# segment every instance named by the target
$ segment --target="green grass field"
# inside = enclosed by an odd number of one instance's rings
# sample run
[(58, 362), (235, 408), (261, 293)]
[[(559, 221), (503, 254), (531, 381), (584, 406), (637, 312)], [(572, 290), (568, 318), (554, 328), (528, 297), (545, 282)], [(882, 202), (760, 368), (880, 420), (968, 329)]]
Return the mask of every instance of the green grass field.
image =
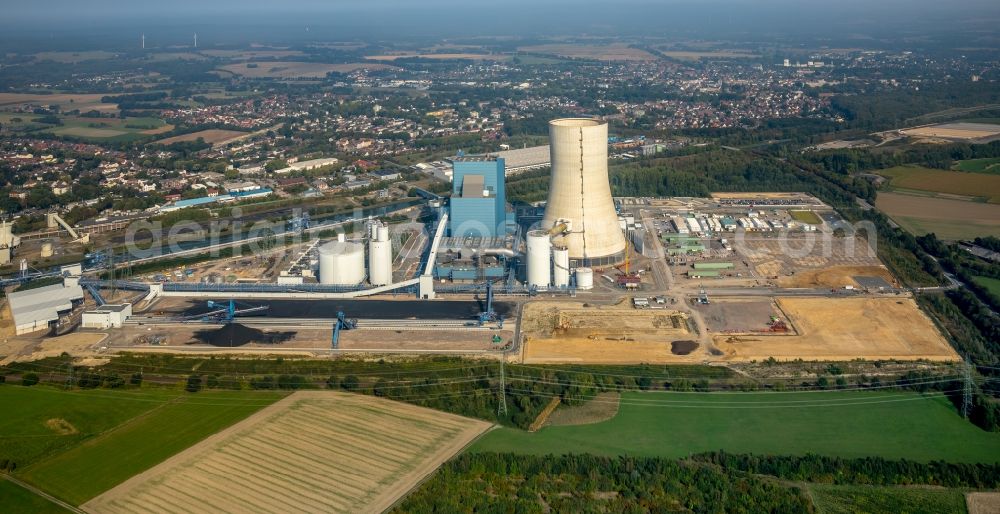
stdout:
[(794, 211), (789, 211), (790, 216), (795, 220), (800, 222), (809, 224), (814, 225), (818, 225), (822, 224), (822, 221), (818, 215), (813, 211), (808, 211), (796, 210)]
[(145, 134), (146, 131), (158, 129), (167, 125), (162, 120), (155, 118), (128, 118), (124, 119), (114, 118), (95, 118), (73, 117), (68, 116), (62, 118), (64, 125), (43, 129), (43, 131), (60, 136), (67, 136), (97, 142), (117, 142), (159, 137), (155, 134)]
[(964, 493), (960, 490), (905, 487), (844, 486), (832, 485), (809, 484), (807, 488), (817, 508), (818, 514), (848, 514), (886, 512), (916, 514), (966, 514)]
[(980, 159), (974, 159), (964, 160), (956, 162), (954, 169), (966, 172), (983, 173), (1000, 174), (1000, 158), (982, 158)]
[[(20, 469), (34, 463), (45, 455), (75, 446), (85, 440), (115, 427), (179, 395), (179, 391), (145, 390), (141, 392), (96, 390), (84, 391), (65, 391), (43, 386), (27, 387), (11, 386), (0, 387), (0, 422), (0, 459), (12, 459)], [(65, 420), (72, 429), (59, 431), (47, 426), (48, 420)]]
[[(203, 391), (195, 394), (174, 390), (145, 389), (138, 391), (67, 391), (41, 386), (30, 388), (7, 386), (0, 389), (0, 410), (15, 414), (4, 418), (0, 425), (5, 450), (28, 463), (17, 467), (16, 475), (23, 480), (71, 504), (78, 505), (218, 431), (242, 419), (282, 397), (283, 393)], [(79, 433), (73, 434), (63, 426), (59, 429), (68, 435), (59, 435), (45, 424), (49, 419), (63, 419)]]
[(986, 288), (993, 294), (1000, 297), (1000, 279), (993, 278), (980, 276), (976, 276), (972, 278), (975, 282)]
[(953, 406), (943, 397), (900, 392), (829, 392), (800, 393), (624, 393), (618, 415), (610, 421), (587, 425), (547, 427), (533, 433), (507, 428), (494, 430), (482, 437), (470, 450), (541, 454), (584, 453), (615, 455), (657, 456), (678, 458), (705, 451), (723, 450), (735, 453), (787, 454), (799, 455), (808, 453), (847, 457), (877, 456), (925, 461), (940, 459), (957, 462), (1000, 462), (1000, 435), (983, 431), (958, 416)]
[(70, 512), (57, 504), (53, 503), (42, 497), (7, 480), (0, 478), (0, 504), (2, 502), (3, 512), (7, 514), (46, 514), (63, 513)]

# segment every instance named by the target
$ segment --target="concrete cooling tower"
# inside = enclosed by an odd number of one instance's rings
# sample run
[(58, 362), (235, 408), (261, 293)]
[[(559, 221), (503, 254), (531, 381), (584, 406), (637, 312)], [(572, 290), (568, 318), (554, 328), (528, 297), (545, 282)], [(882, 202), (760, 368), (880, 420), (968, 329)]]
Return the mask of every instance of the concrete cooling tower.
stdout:
[(568, 248), (572, 267), (602, 267), (623, 262), (626, 242), (620, 229), (611, 194), (607, 164), (608, 128), (606, 123), (595, 119), (581, 118), (568, 118), (549, 121), (551, 164), (552, 169), (548, 198), (542, 225), (545, 230), (567, 226), (561, 235), (552, 239), (555, 244)]

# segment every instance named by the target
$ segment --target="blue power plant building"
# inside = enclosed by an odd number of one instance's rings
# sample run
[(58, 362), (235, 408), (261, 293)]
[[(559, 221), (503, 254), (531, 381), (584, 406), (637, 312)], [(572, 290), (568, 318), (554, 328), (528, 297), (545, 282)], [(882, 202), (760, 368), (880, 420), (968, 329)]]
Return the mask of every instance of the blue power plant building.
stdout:
[(505, 159), (492, 156), (460, 156), (453, 159), (453, 186), (450, 204), (449, 233), (451, 237), (481, 237), (486, 238), (501, 237), (506, 234), (508, 225), (505, 195)]

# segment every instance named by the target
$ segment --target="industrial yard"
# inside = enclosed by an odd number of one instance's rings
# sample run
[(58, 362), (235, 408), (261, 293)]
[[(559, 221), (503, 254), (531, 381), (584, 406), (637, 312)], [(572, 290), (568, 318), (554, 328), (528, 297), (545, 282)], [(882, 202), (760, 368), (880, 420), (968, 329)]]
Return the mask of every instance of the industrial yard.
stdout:
[[(66, 298), (55, 310), (28, 292), (11, 295), (11, 326), (24, 339), (3, 345), (8, 359), (33, 359), (63, 348), (90, 359), (121, 351), (299, 355), (325, 358), (350, 353), (501, 355), (527, 363), (615, 363), (724, 362), (759, 359), (955, 359), (955, 355), (889, 270), (879, 261), (867, 228), (846, 223), (833, 208), (807, 193), (716, 193), (706, 198), (613, 198), (608, 184), (608, 124), (584, 117), (550, 121), (550, 146), (533, 148), (531, 164), (552, 167), (546, 206), (507, 211), (505, 176), (523, 171), (519, 155), (530, 149), (451, 158), (451, 198), (423, 191), (420, 198), (364, 216), (337, 216), (325, 221), (296, 214), (270, 236), (256, 238), (257, 252), (218, 257), (114, 282), (94, 276), (111, 265), (99, 256), (85, 267), (69, 265), (58, 269), (64, 283), (44, 292)], [(58, 343), (76, 324), (86, 336), (76, 343)], [(216, 244), (225, 248), (251, 241), (249, 237)], [(183, 247), (178, 256), (202, 249)]]

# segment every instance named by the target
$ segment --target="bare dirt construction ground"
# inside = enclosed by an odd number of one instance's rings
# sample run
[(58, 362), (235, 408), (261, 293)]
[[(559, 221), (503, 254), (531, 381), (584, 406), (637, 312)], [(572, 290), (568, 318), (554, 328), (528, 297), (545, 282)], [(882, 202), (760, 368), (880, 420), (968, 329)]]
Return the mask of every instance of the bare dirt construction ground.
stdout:
[(650, 61), (657, 60), (657, 57), (644, 50), (630, 47), (624, 44), (617, 43), (609, 45), (561, 44), (548, 44), (519, 47), (518, 51), (523, 52), (554, 55), (562, 57), (599, 60), (604, 61)]
[(252, 78), (325, 78), (327, 74), (332, 72), (347, 73), (360, 69), (378, 70), (395, 68), (385, 64), (361, 63), (348, 63), (336, 64), (304, 62), (283, 61), (253, 63), (257, 67), (247, 67), (251, 63), (226, 65), (218, 69), (237, 75)]
[(736, 361), (765, 360), (772, 357), (778, 360), (820, 360), (847, 361), (856, 359), (877, 360), (906, 360), (957, 361), (959, 357), (913, 300), (908, 298), (839, 298), (786, 297), (777, 299), (778, 305), (788, 318), (798, 335), (780, 335), (758, 334), (739, 336), (721, 334), (714, 336), (715, 344), (724, 354), (723, 361)]
[(154, 144), (166, 145), (181, 142), (195, 141), (200, 138), (206, 143), (213, 144), (220, 143), (247, 135), (246, 132), (218, 129), (209, 129), (192, 133), (180, 135), (160, 140), (154, 142)]
[(107, 334), (94, 332), (74, 332), (63, 336), (41, 339), (26, 337), (11, 338), (3, 345), (8, 349), (13, 351), (4, 359), (0, 363), (2, 365), (17, 361), (25, 362), (38, 360), (49, 357), (55, 357), (60, 355), (64, 352), (75, 356), (93, 353), (93, 347), (107, 338)]
[(735, 239), (734, 244), (738, 253), (751, 264), (759, 276), (767, 278), (793, 277), (805, 271), (820, 272), (833, 266), (872, 267), (877, 268), (880, 264), (875, 249), (870, 247), (868, 241), (863, 237), (826, 237), (822, 234), (811, 233), (807, 234), (789, 234), (785, 237), (770, 237), (748, 236)]
[(862, 287), (854, 278), (858, 276), (879, 277), (894, 286), (899, 286), (898, 282), (884, 266), (872, 266), (835, 266), (827, 268), (800, 271), (789, 277), (778, 278), (778, 285), (782, 287), (820, 287), (841, 288), (847, 285)]
[(597, 423), (614, 418), (618, 411), (620, 396), (619, 392), (604, 392), (596, 394), (593, 399), (579, 406), (561, 405), (550, 415), (544, 426), (580, 425)]
[(743, 333), (766, 330), (771, 316), (777, 316), (784, 320), (784, 315), (778, 310), (773, 301), (769, 298), (713, 298), (709, 305), (699, 305), (695, 308), (701, 314), (704, 321), (712, 332)]
[(672, 353), (673, 341), (692, 339), (686, 315), (675, 311), (663, 310), (634, 310), (629, 304), (584, 307), (582, 302), (534, 302), (525, 305), (522, 313), (521, 330), (525, 337), (522, 359), (526, 363), (603, 363), (607, 364), (689, 362), (700, 361), (704, 355), (704, 349), (696, 348), (685, 355)]
[(117, 512), (210, 511), (217, 512), (383, 512), (434, 470), (490, 427), (490, 423), (373, 397), (328, 391), (297, 392), (239, 423), (220, 432), (83, 505), (85, 512)]
[(995, 514), (1000, 512), (1000, 493), (994, 492), (971, 492), (966, 495), (966, 503), (969, 514)]
[(877, 197), (876, 206), (904, 228), (918, 236), (933, 231), (939, 238), (950, 239), (969, 239), (979, 236), (994, 235), (1000, 232), (1000, 205), (941, 198), (884, 192), (880, 192)]
[(789, 192), (712, 192), (711, 197), (715, 199), (751, 199), (774, 200), (778, 199), (787, 200), (810, 200), (810, 203), (814, 203), (817, 201), (805, 193)]

